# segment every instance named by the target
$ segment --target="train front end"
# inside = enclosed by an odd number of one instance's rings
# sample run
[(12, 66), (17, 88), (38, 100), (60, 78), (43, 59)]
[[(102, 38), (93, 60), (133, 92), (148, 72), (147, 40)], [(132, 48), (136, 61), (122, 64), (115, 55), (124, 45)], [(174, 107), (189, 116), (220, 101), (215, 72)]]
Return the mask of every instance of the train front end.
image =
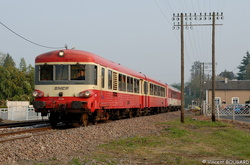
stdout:
[(97, 67), (95, 64), (91, 53), (81, 51), (73, 50), (60, 50), (56, 51), (50, 52), (37, 56), (35, 62), (35, 89), (33, 93), (34, 99), (33, 105), (36, 112), (41, 112), (42, 116), (46, 116), (49, 115), (49, 119), (52, 125), (56, 125), (56, 123), (61, 122), (74, 122), (76, 121), (84, 123), (85, 116), (89, 116), (89, 114), (93, 113), (95, 108), (97, 81)]

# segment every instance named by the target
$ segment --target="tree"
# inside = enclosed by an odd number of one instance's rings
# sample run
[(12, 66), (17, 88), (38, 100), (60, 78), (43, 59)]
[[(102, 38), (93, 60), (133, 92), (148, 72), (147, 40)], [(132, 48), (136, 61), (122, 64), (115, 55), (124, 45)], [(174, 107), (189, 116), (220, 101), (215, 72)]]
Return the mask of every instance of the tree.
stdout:
[(181, 83), (173, 83), (175, 84), (171, 84), (171, 86), (177, 89), (181, 90)]
[(19, 65), (19, 70), (23, 72), (24, 73), (26, 73), (27, 69), (25, 59), (23, 58), (22, 57)]
[(237, 73), (237, 79), (240, 80), (245, 80), (249, 79), (250, 75), (250, 68), (249, 70), (250, 66), (249, 68), (250, 62), (250, 54), (248, 50), (246, 53), (246, 56), (244, 56), (240, 66), (238, 67), (239, 71), (239, 73)]
[(246, 80), (250, 80), (250, 63), (249, 63), (246, 68), (246, 78), (245, 76)]
[(224, 78), (228, 78), (230, 80), (235, 79), (235, 77), (234, 73), (226, 70), (223, 71), (225, 72), (222, 72), (218, 75)]
[(32, 92), (34, 88), (34, 68), (30, 64), (27, 68), (24, 58), (22, 58), (20, 64), (19, 68), (15, 68), (15, 63), (12, 58), (9, 54), (4, 54), (0, 53), (0, 100), (0, 104), (4, 103), (5, 100), (21, 101), (30, 100), (32, 99)]
[(3, 66), (6, 68), (11, 67), (15, 67), (16, 65), (14, 61), (10, 55), (9, 54), (8, 52), (7, 55), (5, 59), (4, 60)]
[(11, 96), (11, 91), (9, 87), (11, 86), (10, 76), (10, 72), (2, 66), (0, 66), (0, 74), (1, 72), (0, 77), (0, 100), (5, 100)]
[(201, 63), (198, 61), (197, 61), (192, 65), (192, 69), (190, 71), (191, 73), (190, 82), (187, 86), (186, 92), (184, 93), (189, 93), (187, 94), (192, 95), (198, 98), (199, 98), (200, 94), (200, 83), (201, 79), (200, 75), (201, 69)]
[(7, 55), (1, 52), (0, 53), (0, 66), (3, 66), (4, 62), (5, 59)]
[(34, 67), (30, 64), (29, 65), (27, 68), (26, 75), (27, 81), (28, 81), (30, 85), (32, 90), (34, 89), (34, 83), (35, 71)]

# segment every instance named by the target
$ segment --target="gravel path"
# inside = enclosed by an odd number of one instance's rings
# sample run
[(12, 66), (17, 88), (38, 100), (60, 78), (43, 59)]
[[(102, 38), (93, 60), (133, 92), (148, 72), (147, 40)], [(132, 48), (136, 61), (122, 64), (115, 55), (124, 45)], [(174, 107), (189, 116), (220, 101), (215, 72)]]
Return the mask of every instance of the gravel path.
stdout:
[(143, 136), (157, 133), (162, 128), (154, 123), (160, 122), (164, 122), (168, 120), (176, 118), (180, 116), (180, 112), (170, 112), (161, 114), (136, 118), (120, 120), (98, 125), (86, 127), (81, 127), (73, 129), (63, 130), (56, 130), (51, 132), (51, 134), (42, 135), (0, 144), (0, 164), (13, 164), (17, 165), (22, 164), (31, 164), (31, 162), (41, 162), (55, 158), (65, 163), (71, 160), (76, 157), (77, 153), (85, 154), (89, 153), (94, 150), (97, 145), (105, 143), (118, 138), (137, 136)]

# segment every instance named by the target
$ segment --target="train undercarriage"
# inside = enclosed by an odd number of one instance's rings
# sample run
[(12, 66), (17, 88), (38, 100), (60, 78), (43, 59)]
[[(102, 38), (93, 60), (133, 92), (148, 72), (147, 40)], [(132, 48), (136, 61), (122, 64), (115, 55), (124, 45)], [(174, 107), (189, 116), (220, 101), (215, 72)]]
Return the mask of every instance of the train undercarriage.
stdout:
[[(137, 108), (125, 109), (99, 109), (92, 113), (88, 111), (70, 111), (64, 110), (50, 111), (49, 114), (49, 118), (51, 126), (54, 127), (59, 123), (61, 122), (66, 124), (73, 123), (77, 123), (81, 125), (82, 126), (89, 126), (87, 125), (91, 124), (95, 125), (98, 122), (110, 120), (120, 120), (118, 119), (137, 117), (150, 115), (162, 113), (171, 111), (178, 110), (178, 107), (170, 107), (172, 108), (166, 107), (155, 107), (153, 108), (147, 108), (141, 109)], [(47, 112), (42, 113), (42, 115), (47, 116)]]

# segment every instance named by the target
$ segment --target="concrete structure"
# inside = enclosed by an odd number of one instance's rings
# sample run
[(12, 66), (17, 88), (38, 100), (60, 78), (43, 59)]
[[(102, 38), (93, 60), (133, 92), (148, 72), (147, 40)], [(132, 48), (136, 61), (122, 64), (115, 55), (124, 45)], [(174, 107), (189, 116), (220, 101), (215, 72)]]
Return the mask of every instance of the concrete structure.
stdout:
[[(17, 121), (30, 120), (35, 120), (42, 119), (42, 118), (40, 113), (36, 113), (34, 110), (33, 106), (29, 105), (29, 102), (27, 101), (8, 101), (7, 99), (6, 106), (9, 108), (1, 108), (0, 111), (0, 118), (4, 119), (5, 120), (13, 120)], [(43, 119), (47, 119), (49, 117), (44, 117)]]

